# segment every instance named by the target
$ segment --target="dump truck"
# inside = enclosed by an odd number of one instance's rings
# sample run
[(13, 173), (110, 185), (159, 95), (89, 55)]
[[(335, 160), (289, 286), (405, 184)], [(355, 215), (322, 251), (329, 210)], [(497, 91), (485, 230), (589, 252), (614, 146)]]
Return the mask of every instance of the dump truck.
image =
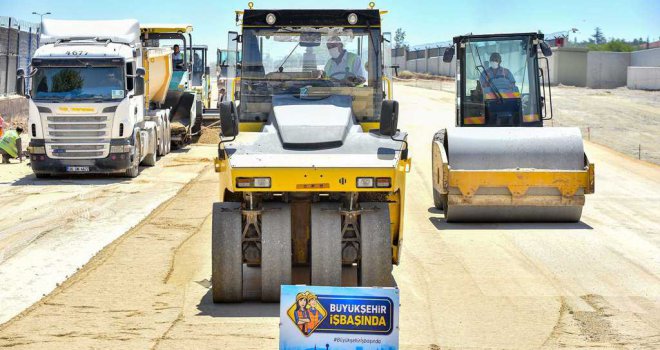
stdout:
[(594, 166), (585, 154), (580, 129), (575, 127), (544, 127), (544, 122), (552, 118), (552, 101), (549, 81), (545, 81), (549, 67), (546, 57), (552, 54), (541, 33), (515, 33), (509, 34), (469, 35), (453, 37), (453, 46), (445, 51), (443, 61), (448, 62), (456, 61), (456, 127), (439, 130), (434, 136), (432, 143), (433, 196), (435, 207), (443, 211), (448, 222), (490, 222), (513, 221), (540, 222), (575, 222), (580, 220), (586, 194), (593, 193), (595, 188)]
[[(44, 19), (41, 37), (42, 46), (38, 48), (31, 60), (28, 73), (19, 69), (17, 76), (17, 91), (28, 98), (29, 114), (27, 131), (32, 139), (29, 144), (30, 164), (37, 177), (70, 173), (118, 173), (134, 178), (139, 172), (139, 164), (154, 166), (157, 157), (169, 153), (169, 109), (163, 105), (172, 74), (171, 53), (168, 49), (148, 49), (141, 46), (139, 24), (136, 20), (84, 21)], [(25, 91), (25, 79), (31, 79), (31, 91)]]
[(202, 102), (202, 94), (197, 92), (193, 87), (192, 79), (194, 68), (194, 60), (191, 54), (193, 26), (186, 24), (144, 24), (140, 26), (142, 43), (145, 47), (154, 48), (172, 48), (177, 44), (180, 50), (181, 58), (173, 58), (173, 72), (166, 96), (165, 105), (171, 109), (170, 117), (171, 127), (171, 146), (176, 149), (184, 146), (192, 140), (192, 136), (198, 132), (201, 125), (201, 118), (202, 110), (197, 108)]
[[(381, 34), (379, 9), (347, 10), (277, 10), (247, 9), (239, 13), (242, 23), (240, 88), (237, 102), (232, 98), (220, 104), (221, 138), (215, 168), (219, 175), (220, 198), (212, 210), (212, 292), (214, 302), (237, 302), (254, 297), (267, 302), (279, 300), (281, 285), (294, 283), (333, 286), (349, 284), (351, 280), (362, 286), (389, 286), (393, 285), (392, 266), (399, 263), (403, 236), (405, 179), (411, 165), (405, 133), (397, 129), (398, 103), (391, 99), (391, 84), (384, 78), (383, 54), (386, 43)], [(247, 270), (260, 270), (259, 287), (255, 293), (245, 292)], [(292, 276), (293, 267), (304, 272)]]

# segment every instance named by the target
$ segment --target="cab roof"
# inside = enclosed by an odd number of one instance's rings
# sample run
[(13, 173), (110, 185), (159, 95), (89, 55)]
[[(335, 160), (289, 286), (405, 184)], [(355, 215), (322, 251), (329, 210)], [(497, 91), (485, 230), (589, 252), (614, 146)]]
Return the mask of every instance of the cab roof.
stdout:
[(185, 34), (193, 32), (193, 26), (189, 24), (144, 24), (140, 26), (141, 33), (185, 33)]

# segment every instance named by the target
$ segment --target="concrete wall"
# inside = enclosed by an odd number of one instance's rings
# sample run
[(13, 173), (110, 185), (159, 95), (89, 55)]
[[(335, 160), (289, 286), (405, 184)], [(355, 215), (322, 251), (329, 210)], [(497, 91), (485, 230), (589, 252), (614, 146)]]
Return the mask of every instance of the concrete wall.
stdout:
[(631, 58), (630, 53), (616, 52), (609, 52), (591, 51), (587, 53), (587, 70), (586, 85), (590, 88), (615, 88), (627, 85), (627, 68), (630, 64)]
[(657, 49), (653, 49), (637, 51), (631, 53), (631, 66), (640, 67), (660, 67), (660, 48), (655, 48)]
[(562, 48), (555, 51), (553, 55), (554, 67), (555, 72), (550, 77), (555, 79), (550, 81), (554, 84), (561, 84), (565, 85), (583, 87), (587, 86), (587, 78), (588, 50), (577, 48)]
[(660, 67), (637, 67), (631, 66), (627, 68), (627, 86), (629, 89), (652, 90), (660, 90)]
[(27, 122), (28, 114), (28, 104), (26, 98), (14, 95), (15, 96), (0, 97), (0, 115), (2, 115), (3, 119), (13, 127), (20, 125), (25, 126)]

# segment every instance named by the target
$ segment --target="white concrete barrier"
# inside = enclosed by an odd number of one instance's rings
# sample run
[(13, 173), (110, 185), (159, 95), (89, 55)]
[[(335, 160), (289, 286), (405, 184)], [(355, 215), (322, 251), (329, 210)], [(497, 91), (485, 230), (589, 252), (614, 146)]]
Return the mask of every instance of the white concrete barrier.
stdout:
[(635, 67), (631, 66), (627, 68), (627, 86), (629, 89), (652, 90), (660, 90), (660, 67)]

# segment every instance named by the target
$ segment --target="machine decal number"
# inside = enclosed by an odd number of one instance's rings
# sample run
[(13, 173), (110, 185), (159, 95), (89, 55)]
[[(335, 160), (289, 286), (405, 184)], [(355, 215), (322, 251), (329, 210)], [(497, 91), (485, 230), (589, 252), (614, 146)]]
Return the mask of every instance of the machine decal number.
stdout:
[(339, 179), (339, 183), (343, 185), (346, 184), (347, 181), (345, 177), (344, 179), (343, 177)]

